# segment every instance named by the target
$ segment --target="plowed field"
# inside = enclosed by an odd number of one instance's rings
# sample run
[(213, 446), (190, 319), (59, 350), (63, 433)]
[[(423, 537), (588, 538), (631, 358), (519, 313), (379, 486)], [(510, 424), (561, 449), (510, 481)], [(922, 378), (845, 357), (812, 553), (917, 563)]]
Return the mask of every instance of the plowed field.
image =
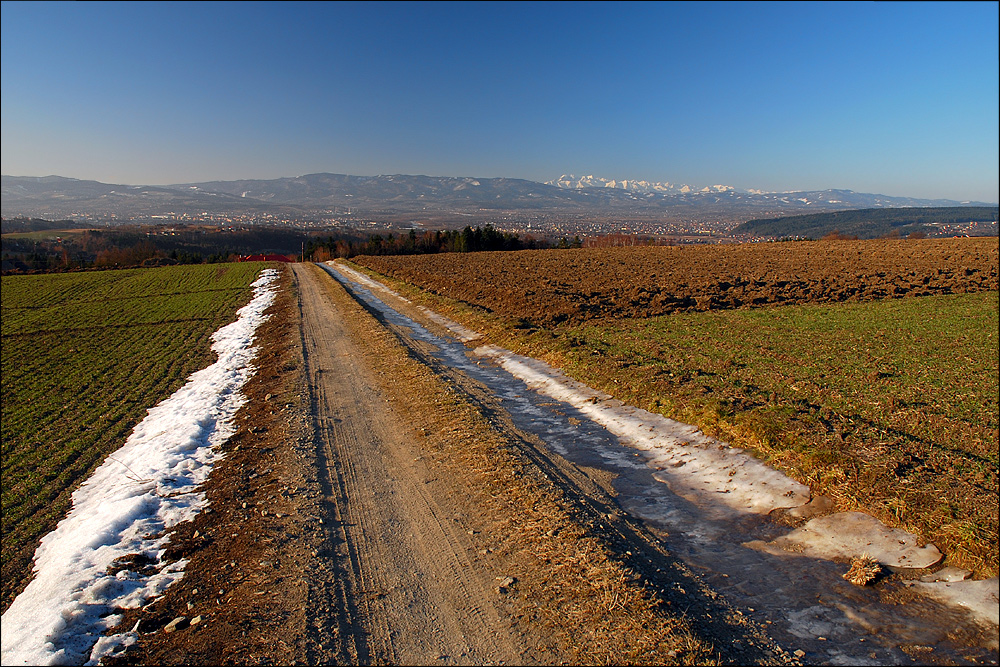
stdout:
[(643, 318), (683, 311), (700, 311), (772, 305), (856, 301), (994, 290), (998, 289), (998, 242), (996, 238), (941, 240), (826, 241), (686, 247), (647, 247), (559, 250), (413, 256), (357, 257), (354, 262), (443, 296), (469, 303), (526, 325), (575, 324), (597, 318)]

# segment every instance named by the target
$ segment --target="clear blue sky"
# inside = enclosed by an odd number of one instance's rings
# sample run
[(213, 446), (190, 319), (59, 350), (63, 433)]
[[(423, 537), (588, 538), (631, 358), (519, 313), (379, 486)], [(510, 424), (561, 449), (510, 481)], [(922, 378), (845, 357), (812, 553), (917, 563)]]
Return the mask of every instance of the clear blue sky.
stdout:
[(842, 188), (893, 195), (999, 201), (998, 3), (791, 4), (643, 3), (472, 4), (14, 3), (2, 3), (2, 173), (10, 175), (59, 175), (118, 183), (162, 184), (216, 179), (271, 178), (323, 171), (364, 175), (395, 173), (550, 180), (564, 173), (773, 190)]

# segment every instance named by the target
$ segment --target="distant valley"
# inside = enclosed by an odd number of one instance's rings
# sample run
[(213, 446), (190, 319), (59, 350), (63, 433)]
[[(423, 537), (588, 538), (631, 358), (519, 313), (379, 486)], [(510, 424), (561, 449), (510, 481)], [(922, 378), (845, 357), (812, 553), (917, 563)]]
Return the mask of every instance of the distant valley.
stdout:
[(266, 224), (369, 228), (380, 223), (387, 228), (461, 228), (468, 224), (493, 224), (499, 228), (544, 233), (723, 233), (749, 220), (815, 212), (876, 208), (978, 206), (985, 203), (901, 197), (836, 190), (771, 193), (738, 190), (727, 185), (695, 186), (643, 181), (567, 176), (546, 183), (507, 178), (437, 177), (413, 175), (358, 176), (322, 173), (290, 178), (204, 182), (167, 185), (120, 185), (55, 176), (37, 177), (2, 176), (2, 216), (63, 219), (100, 224), (184, 222)]

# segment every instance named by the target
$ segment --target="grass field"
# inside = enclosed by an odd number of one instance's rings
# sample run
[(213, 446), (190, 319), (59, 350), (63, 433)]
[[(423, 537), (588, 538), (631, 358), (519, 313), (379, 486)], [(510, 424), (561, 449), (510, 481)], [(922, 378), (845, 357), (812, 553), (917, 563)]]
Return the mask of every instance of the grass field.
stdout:
[(33, 240), (38, 241), (53, 240), (58, 237), (63, 238), (82, 236), (85, 230), (81, 229), (53, 229), (28, 232), (19, 232), (5, 233), (3, 236), (5, 240)]
[(839, 510), (863, 510), (894, 526), (907, 528), (937, 544), (948, 556), (948, 562), (987, 575), (998, 574), (998, 295), (997, 291), (855, 303), (802, 305), (675, 314), (649, 318), (620, 319), (542, 328), (515, 328), (502, 308), (490, 310), (420, 291), (394, 280), (387, 280), (409, 296), (486, 334), (493, 343), (549, 361), (574, 377), (630, 403), (693, 424), (754, 454), (836, 501)]
[(130, 270), (2, 277), (2, 340), (2, 605), (4, 610), (28, 581), (32, 557), (39, 538), (52, 529), (69, 507), (71, 493), (109, 453), (121, 446), (130, 432), (150, 408), (181, 386), (190, 374), (214, 361), (209, 335), (235, 318), (235, 312), (251, 299), (250, 284), (261, 271), (261, 263), (180, 266)]

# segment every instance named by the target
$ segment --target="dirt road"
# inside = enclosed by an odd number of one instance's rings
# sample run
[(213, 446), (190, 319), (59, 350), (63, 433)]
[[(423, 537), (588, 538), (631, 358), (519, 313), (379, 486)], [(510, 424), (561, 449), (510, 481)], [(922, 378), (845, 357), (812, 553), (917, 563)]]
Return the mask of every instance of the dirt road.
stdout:
[(316, 662), (432, 664), (439, 661), (482, 663), (517, 662), (526, 649), (521, 635), (502, 622), (496, 603), (498, 582), (477, 552), (461, 510), (435, 483), (436, 474), (415, 444), (419, 437), (415, 425), (406, 425), (392, 413), (366, 361), (365, 351), (356, 346), (332, 297), (330, 277), (310, 267), (297, 266), (295, 272), (300, 295), (305, 361), (311, 393), (311, 411), (315, 423), (330, 548), (317, 571), (309, 606), (317, 639)]
[[(138, 643), (113, 664), (298, 664), (353, 663), (440, 664), (733, 663), (780, 664), (795, 661), (662, 548), (662, 542), (617, 507), (608, 478), (552, 454), (538, 438), (521, 432), (475, 380), (436, 364), (418, 340), (366, 310), (320, 267), (302, 264), (290, 267), (272, 320), (260, 331), (260, 370), (245, 390), (250, 401), (238, 417), (239, 428), (206, 487), (211, 509), (173, 532), (171, 557), (189, 559), (184, 579), (146, 608), (128, 613), (122, 627), (139, 626)], [(163, 631), (169, 620), (185, 616), (176, 632)]]

